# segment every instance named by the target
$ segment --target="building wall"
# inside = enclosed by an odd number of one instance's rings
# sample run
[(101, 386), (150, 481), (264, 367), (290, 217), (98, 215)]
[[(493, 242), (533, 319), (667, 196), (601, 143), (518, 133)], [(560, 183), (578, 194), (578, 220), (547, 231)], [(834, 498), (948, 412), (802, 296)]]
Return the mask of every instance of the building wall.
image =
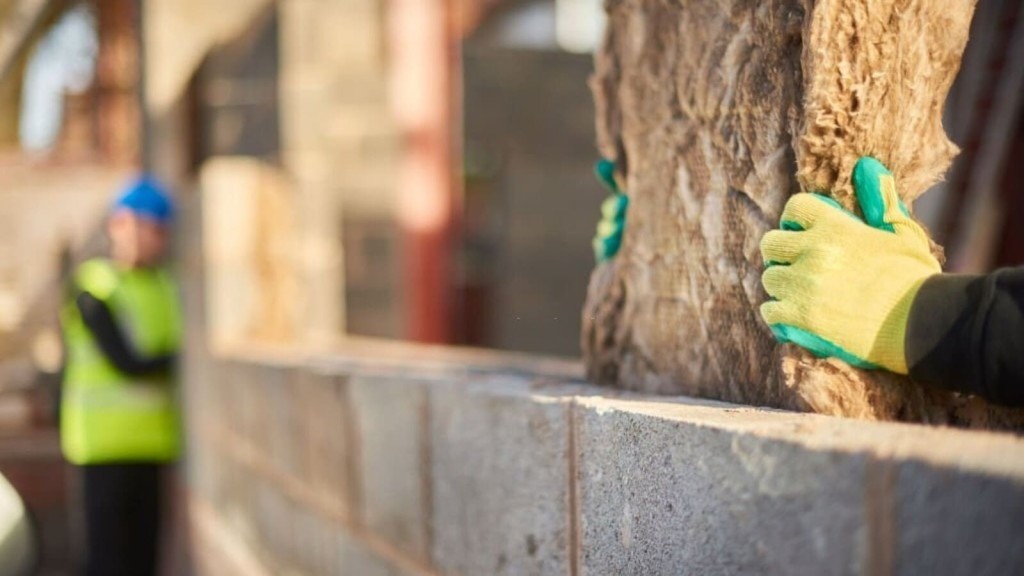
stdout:
[(701, 400), (615, 394), (579, 381), (579, 365), (528, 357), (411, 346), (354, 343), (350, 348), (332, 353), (252, 348), (216, 357), (191, 355), (188, 389), (190, 450), (187, 469), (191, 536), (199, 574), (942, 574), (1003, 575), (1024, 571), (1024, 439), (1010, 435), (859, 421), (752, 408)]
[[(385, 11), (379, 0), (285, 1), (275, 2), (244, 2), (213, 18), (204, 3), (155, 3), (148, 11), (147, 61), (149, 74), (152, 160), (156, 171), (179, 183), (184, 194), (197, 189), (208, 234), (204, 246), (214, 270), (206, 277), (212, 293), (226, 295), (211, 300), (206, 321), (217, 337), (253, 337), (252, 327), (273, 340), (320, 341), (339, 337), (344, 333), (398, 337), (402, 327), (393, 177), (398, 155), (386, 94), (386, 66), (384, 44)], [(166, 48), (175, 30), (192, 19), (205, 23), (191, 38), (187, 49), (177, 52)], [(249, 233), (228, 237), (218, 232), (240, 226)], [(261, 305), (270, 293), (279, 306)]]
[[(14, 154), (0, 159), (0, 388), (15, 386), (33, 377), (30, 363), (32, 346), (39, 333), (54, 330), (60, 298), (61, 264), (62, 253), (65, 249), (78, 256), (94, 255), (103, 242), (102, 224), (108, 202), (114, 193), (130, 176), (130, 172), (120, 169), (77, 163), (40, 165)], [(16, 365), (26, 365), (25, 379), (9, 371)]]
[[(387, 272), (384, 283), (358, 274), (348, 283), (346, 249), (342, 250), (348, 222), (365, 234), (376, 235), (392, 246), (396, 241), (388, 225), (393, 219), (396, 146), (386, 93), (385, 12), (379, 0), (349, 0), (329, 2), (282, 0), (279, 4), (281, 23), (281, 125), (283, 166), (293, 177), (299, 200), (298, 212), (302, 227), (299, 256), (303, 272), (302, 283), (307, 289), (304, 305), (304, 320), (309, 337), (316, 339), (335, 337), (347, 330), (365, 334), (397, 336), (400, 332), (400, 307), (388, 304), (399, 299), (390, 292), (398, 287), (396, 260), (376, 263)], [(359, 292), (379, 290), (386, 296), (377, 303), (358, 299)], [(345, 304), (354, 294), (360, 309), (349, 316)]]

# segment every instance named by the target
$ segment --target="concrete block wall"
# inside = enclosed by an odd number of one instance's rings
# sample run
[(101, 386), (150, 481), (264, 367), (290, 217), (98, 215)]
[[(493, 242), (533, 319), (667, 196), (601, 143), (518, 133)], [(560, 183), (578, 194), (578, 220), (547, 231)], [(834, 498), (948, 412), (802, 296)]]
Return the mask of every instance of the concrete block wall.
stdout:
[(192, 541), (199, 574), (332, 574), (371, 575), (458, 574), (881, 574), (1024, 574), (1024, 439), (1005, 434), (847, 420), (689, 399), (626, 395), (581, 382), (577, 365), (528, 357), (365, 342), (340, 353), (313, 354), (282, 350), (238, 350), (215, 357), (189, 357), (187, 390), (191, 444), (187, 467)]

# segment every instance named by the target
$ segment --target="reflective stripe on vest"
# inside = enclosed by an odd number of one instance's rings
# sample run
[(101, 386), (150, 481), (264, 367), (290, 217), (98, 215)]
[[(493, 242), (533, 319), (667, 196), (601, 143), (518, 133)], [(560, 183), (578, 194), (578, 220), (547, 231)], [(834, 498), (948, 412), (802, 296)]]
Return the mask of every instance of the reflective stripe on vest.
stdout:
[(76, 289), (64, 307), (61, 316), (67, 348), (61, 421), (62, 448), (67, 459), (75, 464), (133, 461), (168, 461), (177, 457), (179, 450), (179, 417), (174, 389), (168, 378), (135, 379), (119, 371), (102, 352), (83, 320), (73, 299), (79, 291), (84, 291), (105, 302), (128, 341), (141, 355), (152, 356), (176, 352), (180, 338), (180, 315), (175, 287), (168, 273), (160, 269), (120, 269), (107, 260), (92, 260), (81, 265), (75, 277)]

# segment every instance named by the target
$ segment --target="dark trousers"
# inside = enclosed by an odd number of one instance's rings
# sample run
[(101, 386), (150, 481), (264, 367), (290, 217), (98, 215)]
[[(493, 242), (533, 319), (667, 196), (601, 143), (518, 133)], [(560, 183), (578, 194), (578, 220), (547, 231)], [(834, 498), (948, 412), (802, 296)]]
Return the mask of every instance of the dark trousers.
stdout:
[(84, 492), (86, 538), (86, 576), (151, 576), (156, 574), (161, 508), (161, 465), (146, 463), (91, 465), (81, 467)]

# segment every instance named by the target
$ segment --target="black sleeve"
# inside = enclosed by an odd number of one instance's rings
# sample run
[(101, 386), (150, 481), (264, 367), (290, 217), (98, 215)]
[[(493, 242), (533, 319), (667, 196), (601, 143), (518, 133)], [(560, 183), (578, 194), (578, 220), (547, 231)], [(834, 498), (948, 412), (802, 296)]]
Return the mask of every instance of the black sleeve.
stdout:
[(979, 395), (995, 403), (1012, 406), (1024, 406), (1024, 267), (1003, 269), (984, 276), (954, 275), (939, 275), (927, 280), (914, 300), (908, 321), (905, 345), (907, 361), (911, 378), (922, 383), (953, 391)]
[(176, 359), (175, 355), (165, 355), (148, 358), (140, 356), (132, 347), (118, 326), (108, 306), (102, 301), (83, 291), (76, 298), (76, 303), (85, 324), (93, 335), (103, 353), (119, 371), (132, 376), (142, 376), (155, 375), (170, 372)]

